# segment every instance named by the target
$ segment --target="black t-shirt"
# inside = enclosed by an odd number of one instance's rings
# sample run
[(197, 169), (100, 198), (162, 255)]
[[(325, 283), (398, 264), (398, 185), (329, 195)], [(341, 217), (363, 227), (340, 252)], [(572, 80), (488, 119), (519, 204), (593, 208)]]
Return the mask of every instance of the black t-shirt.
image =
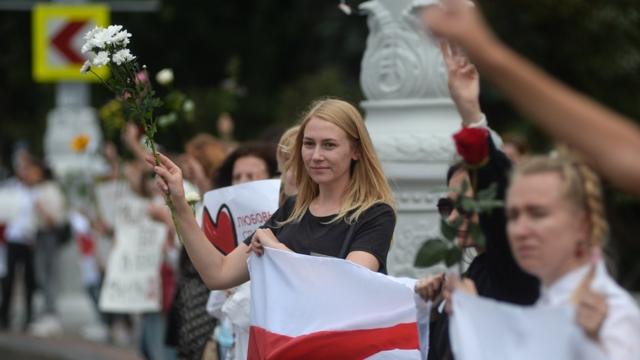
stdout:
[[(380, 265), (379, 272), (386, 273), (386, 261), (395, 225), (395, 213), (389, 205), (381, 203), (374, 205), (362, 213), (356, 222), (349, 224), (343, 220), (330, 222), (335, 216), (316, 217), (308, 210), (299, 222), (289, 223), (281, 226), (277, 224), (287, 219), (292, 211), (295, 200), (293, 196), (284, 203), (261, 228), (270, 228), (281, 243), (296, 253), (309, 255), (339, 257), (344, 258), (352, 251), (363, 251), (369, 253), (378, 259)], [(243, 241), (249, 246), (251, 236)]]

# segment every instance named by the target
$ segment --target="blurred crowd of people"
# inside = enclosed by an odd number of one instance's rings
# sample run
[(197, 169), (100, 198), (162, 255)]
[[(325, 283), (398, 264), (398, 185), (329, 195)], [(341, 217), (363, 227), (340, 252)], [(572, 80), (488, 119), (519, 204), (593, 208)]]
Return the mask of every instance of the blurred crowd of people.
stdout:
[[(82, 204), (70, 204), (65, 195), (62, 184), (55, 180), (49, 167), (25, 146), (19, 147), (13, 155), (13, 176), (2, 181), (2, 189), (13, 194), (11, 206), (17, 207), (10, 221), (2, 224), (3, 273), (0, 312), (0, 325), (3, 330), (21, 330), (37, 336), (57, 336), (63, 334), (63, 320), (57, 309), (60, 282), (69, 280), (60, 279), (60, 250), (72, 240), (77, 249), (83, 284), (93, 304), (102, 327), (87, 336), (123, 346), (131, 346), (137, 341), (141, 353), (148, 359), (196, 358), (202, 354), (207, 342), (216, 343), (212, 338), (217, 319), (208, 313), (206, 306), (210, 292), (191, 263), (185, 250), (177, 240), (170, 214), (145, 160), (148, 155), (137, 126), (128, 123), (122, 130), (121, 141), (125, 148), (119, 150), (114, 143), (106, 142), (100, 152), (107, 165), (107, 171), (94, 177), (92, 185), (119, 180), (126, 189), (118, 189), (120, 193), (131, 193), (148, 203), (147, 216), (159, 224), (165, 224), (169, 230), (164, 241), (162, 266), (158, 269), (162, 282), (162, 312), (137, 314), (102, 312), (99, 306), (101, 283), (104, 278), (110, 252), (116, 241), (114, 224), (104, 218), (97, 205), (95, 195)], [(185, 144), (183, 153), (167, 154), (180, 166), (185, 178), (185, 188), (203, 195), (213, 189), (259, 180), (283, 177), (281, 200), (296, 193), (293, 174), (284, 171), (284, 164), (290, 156), (292, 140), (296, 133), (295, 127), (285, 133), (280, 144), (255, 141), (243, 143), (220, 139), (208, 134), (198, 134)], [(20, 307), (11, 302), (22, 298), (23, 317), (18, 317)], [(13, 288), (22, 289), (22, 296), (15, 298)], [(36, 293), (41, 294), (44, 301), (33, 301)], [(125, 153), (134, 155), (126, 159)], [(22, 286), (15, 287), (20, 279)]]

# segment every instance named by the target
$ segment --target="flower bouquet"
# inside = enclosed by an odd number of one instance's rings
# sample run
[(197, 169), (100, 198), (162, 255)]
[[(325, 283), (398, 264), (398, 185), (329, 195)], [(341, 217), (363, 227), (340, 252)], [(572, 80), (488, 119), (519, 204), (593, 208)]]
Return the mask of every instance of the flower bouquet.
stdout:
[[(85, 42), (81, 49), (82, 53), (89, 53), (91, 58), (84, 63), (80, 71), (84, 73), (92, 73), (120, 100), (135, 122), (144, 129), (145, 141), (154, 158), (156, 165), (160, 165), (154, 139), (158, 128), (158, 124), (153, 114), (154, 109), (162, 105), (162, 101), (156, 97), (155, 92), (152, 88), (148, 78), (145, 65), (140, 67), (135, 57), (127, 47), (130, 42), (131, 34), (120, 25), (112, 25), (105, 28), (97, 27), (89, 31), (84, 37)], [(165, 202), (170, 209), (172, 218), (179, 240), (181, 240), (181, 236), (175, 216), (175, 207), (170, 197), (165, 193)], [(92, 70), (104, 66), (109, 67), (111, 75), (107, 80)]]

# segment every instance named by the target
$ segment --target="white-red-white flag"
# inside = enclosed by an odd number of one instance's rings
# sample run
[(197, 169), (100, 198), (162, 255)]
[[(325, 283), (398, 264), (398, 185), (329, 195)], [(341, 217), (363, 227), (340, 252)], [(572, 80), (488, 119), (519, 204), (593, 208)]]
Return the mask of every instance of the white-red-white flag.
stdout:
[(417, 317), (416, 297), (412, 288), (388, 276), (374, 272), (351, 262), (334, 258), (309, 256), (267, 248), (261, 258), (253, 255), (249, 258), (252, 297), (251, 306), (251, 322), (248, 359), (421, 359), (419, 335)]

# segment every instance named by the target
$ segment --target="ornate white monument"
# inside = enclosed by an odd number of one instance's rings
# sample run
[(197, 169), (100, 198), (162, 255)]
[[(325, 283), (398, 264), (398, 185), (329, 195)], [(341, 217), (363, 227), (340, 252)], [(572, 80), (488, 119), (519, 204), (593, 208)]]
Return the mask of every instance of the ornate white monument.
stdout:
[(413, 267), (414, 258), (420, 246), (426, 239), (439, 236), (439, 215), (436, 208), (437, 200), (446, 188), (445, 180), (447, 169), (453, 157), (454, 147), (451, 136), (460, 126), (460, 118), (448, 93), (446, 68), (435, 39), (426, 33), (413, 11), (416, 7), (437, 2), (433, 0), (420, 1), (402, 0), (371, 0), (360, 5), (360, 9), (367, 14), (370, 33), (362, 62), (361, 85), (367, 99), (361, 103), (366, 112), (366, 123), (387, 176), (395, 192), (399, 216), (388, 262), (389, 272), (394, 275), (418, 276), (427, 272)]
[[(105, 165), (98, 153), (102, 138), (102, 134), (100, 129), (96, 110), (89, 105), (89, 85), (84, 83), (62, 82), (57, 84), (56, 99), (56, 107), (50, 111), (47, 117), (47, 128), (44, 138), (45, 155), (57, 176), (62, 177), (69, 173), (79, 172), (84, 173), (95, 173), (104, 170)], [(74, 152), (71, 147), (72, 140), (78, 135), (86, 135), (89, 139), (89, 144), (83, 152)]]

